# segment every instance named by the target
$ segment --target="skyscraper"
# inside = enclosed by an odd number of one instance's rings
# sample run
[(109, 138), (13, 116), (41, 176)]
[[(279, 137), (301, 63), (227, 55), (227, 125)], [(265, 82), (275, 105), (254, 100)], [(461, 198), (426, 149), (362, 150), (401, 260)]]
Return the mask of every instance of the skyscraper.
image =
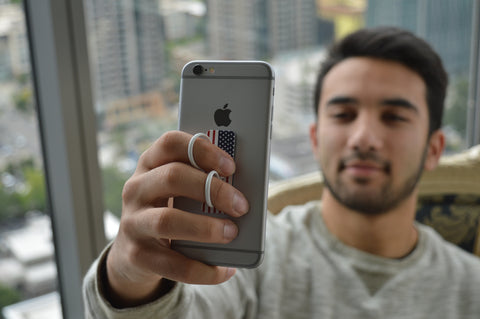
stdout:
[(208, 0), (207, 35), (212, 56), (216, 58), (239, 59), (268, 59), (282, 52), (299, 49), (320, 44), (320, 25), (315, 2), (311, 0), (300, 0), (296, 1), (284, 0), (248, 0), (240, 1)]
[(0, 1), (0, 81), (10, 79), (11, 76), (18, 76), (26, 74), (30, 72), (30, 68), (28, 56), (28, 49), (26, 37), (26, 29), (24, 19), (24, 15), (20, 6), (8, 3), (2, 4)]
[(105, 112), (110, 102), (132, 96), (137, 96), (160, 88), (165, 71), (165, 57), (163, 28), (157, 0), (86, 0), (85, 4), (92, 74), (95, 86), (94, 90), (95, 94), (97, 111)]
[(366, 15), (366, 26), (385, 25), (391, 25), (410, 30), (428, 41), (439, 53), (443, 60), (446, 68), (449, 73), (459, 75), (468, 75), (470, 60), (470, 51), (472, 31), (472, 21), (473, 1), (427, 0), (406, 0), (402, 1), (394, 0), (369, 0)]

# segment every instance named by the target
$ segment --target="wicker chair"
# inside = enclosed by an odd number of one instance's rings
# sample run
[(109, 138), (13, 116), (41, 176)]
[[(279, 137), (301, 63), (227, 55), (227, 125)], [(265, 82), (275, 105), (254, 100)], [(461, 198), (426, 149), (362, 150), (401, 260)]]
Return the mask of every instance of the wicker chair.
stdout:
[[(462, 153), (443, 157), (438, 168), (433, 171), (424, 173), (419, 186), (419, 198), (416, 216), (417, 220), (434, 228), (447, 240), (457, 245), (467, 251), (480, 256), (480, 144)], [(323, 188), (323, 180), (319, 171), (273, 184), (269, 189), (268, 208), (271, 213), (275, 214), (282, 210), (285, 206), (302, 204), (315, 199), (319, 199)]]

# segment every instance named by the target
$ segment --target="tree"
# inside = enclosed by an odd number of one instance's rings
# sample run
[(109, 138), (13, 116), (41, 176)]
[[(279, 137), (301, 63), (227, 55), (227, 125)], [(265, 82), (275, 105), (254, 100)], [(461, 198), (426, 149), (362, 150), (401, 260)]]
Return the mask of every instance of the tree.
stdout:
[[(35, 166), (33, 159), (27, 159), (19, 162), (13, 162), (7, 165), (5, 172), (15, 177), (16, 181), (15, 186), (7, 188), (0, 182), (0, 203), (2, 203), (0, 210), (0, 224), (12, 219), (23, 218), (28, 211), (35, 210), (45, 212), (47, 208), (46, 201), (46, 188), (43, 170)], [(23, 187), (18, 187), (20, 185)]]
[(23, 87), (13, 95), (13, 101), (17, 110), (21, 113), (27, 114), (31, 114), (32, 113), (34, 109), (33, 104), (33, 100), (31, 88), (27, 87)]
[(22, 208), (26, 211), (33, 210), (37, 210), (42, 212), (46, 212), (46, 193), (45, 180), (44, 175), (42, 170), (31, 167), (26, 167), (23, 171), (24, 176), (27, 187), (26, 192), (20, 194), (21, 204)]
[(10, 220), (24, 217), (26, 211), (23, 210), (22, 205), (22, 201), (18, 193), (12, 192), (7, 189), (0, 183), (0, 203), (2, 203), (0, 209), (0, 224), (4, 223)]
[(0, 284), (0, 318), (3, 318), (3, 315), (1, 314), (1, 310), (6, 306), (19, 302), (22, 298), (19, 292), (13, 289)]
[(114, 166), (109, 166), (102, 169), (103, 186), (104, 200), (106, 209), (110, 211), (118, 217), (120, 217), (122, 209), (122, 193), (124, 184), (128, 178), (127, 174), (123, 173)]

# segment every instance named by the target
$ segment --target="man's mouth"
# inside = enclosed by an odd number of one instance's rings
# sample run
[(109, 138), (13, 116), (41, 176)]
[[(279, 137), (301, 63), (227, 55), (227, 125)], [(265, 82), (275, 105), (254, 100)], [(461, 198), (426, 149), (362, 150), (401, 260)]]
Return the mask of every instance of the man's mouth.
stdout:
[(371, 153), (364, 154), (356, 153), (352, 155), (342, 159), (339, 165), (339, 172), (346, 170), (356, 175), (363, 175), (367, 176), (378, 172), (388, 174), (390, 173), (390, 163), (387, 161), (380, 158), (376, 155)]

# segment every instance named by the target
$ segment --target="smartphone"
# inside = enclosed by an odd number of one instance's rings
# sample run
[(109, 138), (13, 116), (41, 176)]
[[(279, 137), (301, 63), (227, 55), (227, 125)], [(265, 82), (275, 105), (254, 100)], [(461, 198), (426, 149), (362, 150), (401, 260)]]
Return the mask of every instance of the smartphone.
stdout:
[(250, 212), (239, 218), (234, 218), (216, 210), (207, 208), (204, 203), (182, 197), (174, 198), (174, 207), (192, 213), (230, 219), (238, 226), (239, 232), (237, 237), (229, 244), (212, 244), (178, 240), (172, 242), (172, 248), (191, 258), (208, 264), (244, 268), (258, 267), (263, 259), (265, 235), (271, 130), (273, 110), (274, 84), (274, 71), (268, 63), (261, 61), (193, 61), (186, 64), (182, 70), (180, 94), (179, 121), (179, 130), (192, 134), (201, 133), (208, 133), (213, 143), (213, 135), (219, 136), (223, 133), (229, 141), (228, 146), (232, 152), (236, 165), (236, 173), (226, 180), (245, 195), (250, 205)]

